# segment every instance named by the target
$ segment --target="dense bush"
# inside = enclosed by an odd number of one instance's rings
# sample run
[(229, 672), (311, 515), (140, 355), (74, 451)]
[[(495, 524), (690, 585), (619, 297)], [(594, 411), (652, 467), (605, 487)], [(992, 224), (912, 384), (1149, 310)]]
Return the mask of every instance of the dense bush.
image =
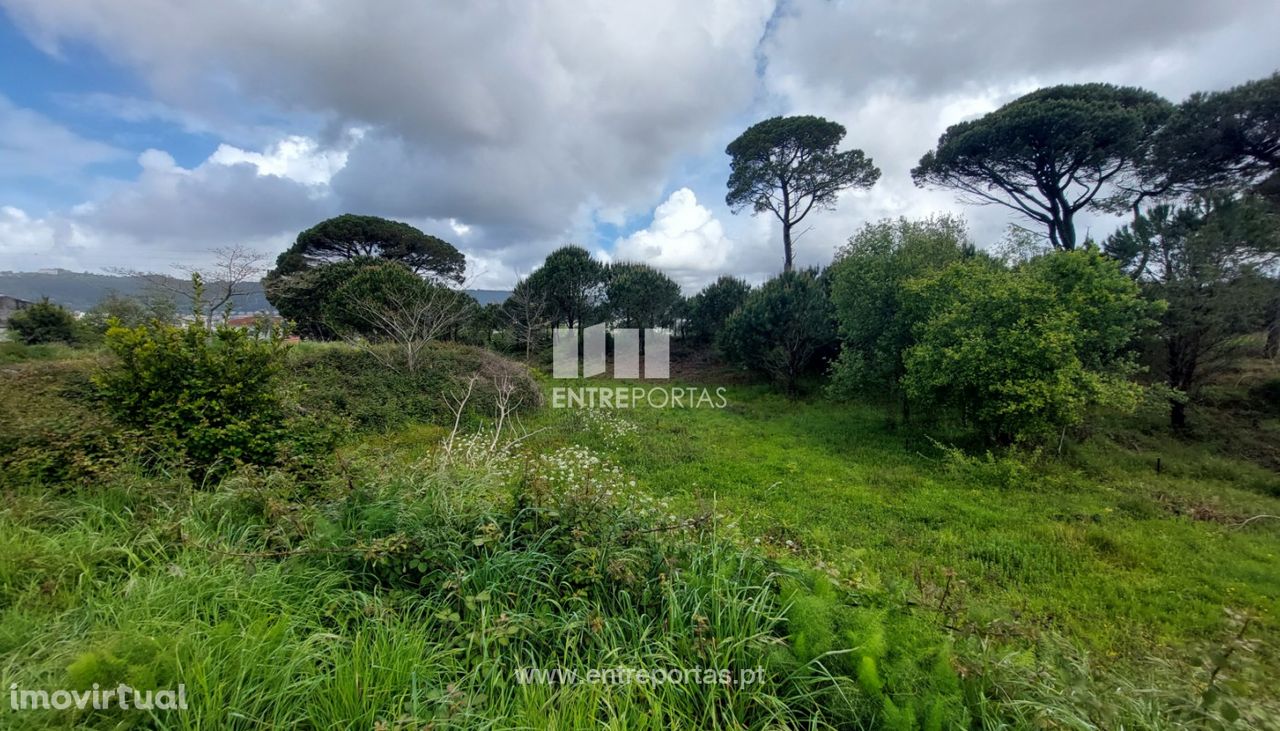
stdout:
[[(1095, 404), (1133, 406), (1137, 388), (1123, 379), (1127, 363), (1122, 345), (1132, 340), (1142, 322), (1132, 317), (1139, 309), (1136, 292), (1089, 281), (1092, 276), (1109, 279), (1114, 270), (1086, 266), (1075, 272), (1082, 280), (1068, 289), (1064, 283), (1040, 277), (1042, 271), (1057, 273), (1075, 266), (1079, 257), (1095, 255), (1084, 253), (1055, 253), (1049, 257), (1076, 257), (1064, 267), (1048, 263), (1011, 271), (991, 261), (958, 262), (939, 272), (908, 283), (908, 307), (915, 322), (915, 343), (906, 351), (904, 384), (909, 397), (923, 404), (952, 407), (989, 439), (1003, 443), (1043, 441), (1082, 421), (1088, 408)], [(1128, 327), (1101, 334), (1084, 325), (1085, 317)]]
[(904, 306), (907, 282), (975, 254), (964, 224), (960, 219), (943, 216), (917, 221), (905, 219), (887, 220), (865, 226), (838, 253), (829, 271), (833, 309), (838, 322), (841, 350), (838, 358), (832, 365), (832, 392), (847, 397), (867, 392), (886, 393), (901, 399), (904, 415), (908, 413), (908, 402), (901, 388), (906, 350), (914, 344), (916, 323)]
[(114, 326), (106, 333), (106, 344), (117, 360), (95, 378), (102, 400), (121, 424), (146, 431), (165, 453), (181, 458), (197, 480), (212, 472), (222, 472), (238, 464), (272, 464), (278, 459), (278, 446), (285, 434), (279, 375), (283, 364), (283, 346), (278, 332), (269, 338), (259, 338), (258, 333), (223, 325), (210, 328), (198, 321), (184, 326), (156, 324), (131, 328)]
[(1010, 267), (974, 251), (959, 220), (940, 218), (922, 221), (886, 221), (865, 227), (838, 256), (830, 271), (833, 306), (839, 325), (842, 350), (831, 370), (833, 393), (844, 396), (870, 390), (898, 395), (905, 418), (913, 404), (935, 414), (941, 406), (953, 409), (988, 438), (1000, 442), (1041, 440), (1083, 420), (1090, 405), (1132, 405), (1135, 389), (1123, 380), (1136, 371), (1136, 341), (1160, 307), (1141, 299), (1137, 285), (1112, 260), (1091, 249), (1044, 254)]
[(353, 259), (318, 265), (285, 274), (271, 273), (262, 281), (266, 296), (282, 317), (291, 322), (299, 334), (309, 338), (331, 339), (336, 335), (326, 321), (328, 302), (333, 293), (363, 269), (385, 265), (383, 260), (371, 257), (358, 257)]
[(783, 273), (751, 293), (744, 303), (729, 317), (718, 338), (718, 345), (730, 360), (740, 366), (770, 377), (789, 394), (795, 394), (802, 376), (821, 368), (819, 361), (823, 353), (831, 347), (835, 334), (829, 299), (823, 283), (813, 270)]
[(1137, 283), (1123, 272), (1118, 262), (1094, 249), (1081, 249), (1069, 252), (1056, 252), (1034, 258), (1021, 266), (1025, 273), (1049, 285), (1055, 292), (1057, 301), (1074, 319), (1075, 352), (1085, 367), (1096, 372), (1129, 375), (1135, 369), (1136, 347), (1135, 338), (1156, 325), (1155, 317), (1163, 311), (1165, 303), (1143, 300)]
[(730, 276), (722, 276), (689, 299), (686, 308), (686, 318), (682, 334), (694, 342), (703, 343), (711, 343), (722, 329), (728, 319), (746, 300), (751, 291), (751, 286), (743, 280)]
[(75, 316), (67, 309), (45, 298), (15, 312), (8, 321), (8, 327), (20, 342), (30, 345), (56, 343), (72, 344), (81, 339)]
[(287, 368), (290, 379), (297, 387), (296, 399), (306, 413), (331, 415), (349, 419), (361, 430), (387, 430), (415, 422), (449, 425), (454, 420), (444, 396), (464, 392), (470, 377), (476, 376), (468, 413), (468, 419), (493, 415), (496, 384), (506, 381), (516, 387), (511, 401), (529, 409), (541, 403), (541, 392), (526, 368), (491, 352), (458, 344), (437, 343), (427, 347), (421, 352), (419, 368), (412, 372), (387, 370), (376, 353), (340, 345), (303, 344), (290, 350)]
[(325, 324), (343, 337), (357, 336), (380, 342), (425, 342), (433, 339), (454, 337), (478, 305), (468, 294), (425, 279), (396, 261), (362, 267), (325, 296), (322, 310)]

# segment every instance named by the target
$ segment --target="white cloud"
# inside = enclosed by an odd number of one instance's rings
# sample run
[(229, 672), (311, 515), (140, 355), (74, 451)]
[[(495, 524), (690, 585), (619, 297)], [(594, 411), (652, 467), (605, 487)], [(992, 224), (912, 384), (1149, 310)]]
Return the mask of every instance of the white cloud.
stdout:
[[(1268, 0), (1229, 0), (1210, 4), (1199, 0), (1079, 0), (1071, 4), (1045, 0), (971, 0), (962, 4), (948, 0), (829, 2), (825, 0), (792, 0), (768, 42), (769, 73), (772, 78), (790, 78), (807, 87), (831, 89), (847, 96), (857, 96), (877, 88), (892, 87), (921, 98), (975, 89), (1021, 77), (1087, 73), (1109, 63), (1135, 68), (1167, 55), (1183, 55), (1227, 28), (1238, 35), (1271, 23), (1271, 37), (1275, 37), (1276, 5)], [(1258, 48), (1258, 55), (1275, 57)]]
[(77, 220), (96, 231), (133, 241), (142, 246), (157, 245), (180, 251), (198, 251), (215, 246), (251, 241), (299, 231), (330, 214), (332, 203), (324, 190), (315, 189), (328, 153), (316, 150), (314, 143), (294, 138), (261, 153), (234, 151), (223, 146), (199, 166), (188, 169), (177, 165), (170, 154), (150, 148), (138, 157), (141, 173), (135, 182), (117, 187), (104, 196), (78, 208)]
[[(655, 219), (644, 230), (615, 242), (613, 256), (650, 260), (692, 286), (724, 271), (758, 279), (781, 269), (779, 225), (770, 216), (730, 215), (721, 200), (728, 165), (722, 149), (745, 125), (775, 114), (820, 114), (848, 127), (846, 146), (863, 148), (884, 172), (873, 190), (846, 193), (834, 211), (814, 211), (797, 233), (796, 252), (800, 265), (821, 264), (865, 222), (887, 216), (959, 212), (969, 218), (979, 245), (994, 242), (1012, 217), (1000, 208), (962, 206), (951, 192), (916, 189), (908, 173), (948, 124), (981, 113), (1040, 84), (1093, 81), (1143, 85), (1176, 99), (1195, 89), (1220, 88), (1274, 71), (1280, 6), (1266, 0), (1171, 0), (1155, 11), (1148, 0), (1084, 0), (1071, 6), (1046, 0), (900, 3), (893, 0), (743, 0), (617, 2), (584, 0), (437, 6), (404, 0), (373, 4), (324, 0), (122, 3), (111, 0), (0, 0), (9, 17), (39, 46), (55, 53), (60, 44), (85, 44), (137, 74), (150, 92), (133, 98), (92, 92), (67, 101), (63, 108), (142, 123), (161, 121), (222, 142), (206, 162), (183, 169), (164, 151), (144, 151), (136, 181), (99, 181), (87, 204), (28, 218), (65, 234), (73, 223), (89, 253), (109, 250), (132, 266), (228, 243), (260, 242), (280, 249), (303, 227), (344, 210), (402, 219), (460, 245), (490, 287), (532, 270), (553, 247), (572, 241), (598, 249), (601, 224), (618, 226), (652, 211)], [(0, 99), (0, 160), (10, 168), (81, 180), (84, 168), (123, 153)], [(17, 187), (0, 201), (30, 211), (46, 210)], [(1084, 223), (1103, 236), (1114, 222), (1099, 218)], [(688, 185), (665, 199), (675, 180)]]
[(222, 143), (209, 158), (208, 163), (228, 166), (244, 163), (253, 165), (260, 176), (271, 175), (288, 179), (310, 186), (327, 186), (335, 174), (346, 165), (350, 145), (356, 143), (363, 135), (362, 130), (356, 130), (348, 135), (348, 146), (333, 148), (321, 148), (317, 141), (300, 135), (291, 135), (277, 142), (263, 152), (253, 152)]
[(13, 206), (0, 206), (0, 267), (9, 270), (20, 271), (61, 266), (72, 266), (82, 259), (85, 249), (89, 244), (85, 232), (74, 223), (63, 219), (33, 217), (23, 210)]
[(616, 241), (613, 250), (609, 255), (612, 260), (644, 263), (665, 271), (688, 289), (695, 289), (727, 269), (733, 244), (725, 235), (722, 225), (707, 208), (699, 204), (693, 191), (686, 187), (675, 191), (655, 209), (652, 221), (648, 227)]
[(128, 157), (126, 152), (111, 145), (84, 138), (62, 125), (37, 112), (16, 106), (6, 96), (0, 95), (0, 177), (40, 177), (55, 178), (77, 173), (85, 167), (96, 164), (115, 161)]
[(175, 158), (166, 151), (150, 148), (141, 153), (137, 160), (144, 173), (175, 173), (179, 174), (189, 172), (178, 167)]
[(140, 171), (136, 180), (108, 185), (100, 196), (62, 211), (35, 218), (16, 206), (0, 207), (0, 267), (16, 269), (58, 266), (95, 269), (115, 267), (164, 270), (174, 263), (199, 261), (212, 248), (237, 243), (273, 256), (288, 245), (301, 230), (336, 212), (325, 181), (329, 167), (339, 165), (343, 152), (320, 148), (313, 140), (293, 136), (257, 153), (223, 146), (194, 168), (182, 168), (168, 152), (149, 148), (137, 156)]
[(231, 88), (255, 106), (328, 116), (337, 127), (368, 126), (367, 140), (354, 147), (332, 183), (346, 208), (402, 217), (455, 218), (514, 240), (536, 240), (560, 234), (584, 200), (636, 212), (650, 205), (679, 156), (723, 144), (706, 133), (751, 103), (756, 87), (756, 48), (774, 8), (773, 0), (652, 0), (642, 3), (568, 0), (441, 6), (406, 0), (373, 5), (332, 0), (296, 0), (268, 6), (257, 2), (124, 4), (108, 0), (0, 0), (32, 40), (53, 51), (63, 42), (88, 42), (112, 59), (138, 71), (167, 109), (201, 109)]

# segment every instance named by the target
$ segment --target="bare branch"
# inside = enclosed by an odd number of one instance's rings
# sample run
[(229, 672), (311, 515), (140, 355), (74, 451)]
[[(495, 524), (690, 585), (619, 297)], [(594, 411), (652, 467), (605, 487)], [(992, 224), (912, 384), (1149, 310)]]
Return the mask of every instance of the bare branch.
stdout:
[[(112, 274), (143, 280), (151, 291), (188, 304), (191, 311), (199, 306), (207, 325), (212, 325), (216, 313), (223, 312), (224, 316), (232, 310), (236, 301), (252, 293), (252, 285), (257, 282), (265, 271), (264, 257), (261, 253), (238, 244), (211, 250), (212, 263), (204, 267), (176, 264), (171, 267), (171, 271), (180, 272), (181, 277), (163, 273), (119, 268), (107, 268)], [(196, 302), (197, 295), (191, 284), (193, 275), (198, 275), (203, 283), (205, 302)]]

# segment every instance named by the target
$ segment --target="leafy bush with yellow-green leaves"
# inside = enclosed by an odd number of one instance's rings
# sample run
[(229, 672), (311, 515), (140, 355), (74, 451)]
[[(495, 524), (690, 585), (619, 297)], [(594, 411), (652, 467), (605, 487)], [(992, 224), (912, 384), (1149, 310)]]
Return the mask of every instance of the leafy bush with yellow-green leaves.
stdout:
[(278, 446), (285, 435), (285, 417), (279, 386), (284, 347), (280, 332), (265, 334), (221, 324), (210, 326), (199, 320), (185, 325), (150, 324), (134, 327), (111, 327), (106, 334), (106, 345), (117, 360), (94, 378), (103, 402), (120, 424), (146, 431), (163, 453), (179, 457), (198, 480), (210, 473), (224, 472), (238, 464), (272, 465), (278, 458)]
[(1090, 409), (1101, 406), (1132, 410), (1141, 390), (1128, 379), (1135, 369), (1131, 346), (1149, 320), (1150, 306), (1139, 299), (1137, 288), (1116, 266), (1094, 251), (1054, 252), (1012, 271), (991, 260), (975, 259), (953, 263), (945, 269), (907, 282), (907, 311), (914, 324), (914, 343), (905, 350), (903, 381), (908, 397), (921, 404), (953, 408), (990, 440), (999, 443), (1042, 443), (1081, 423)]

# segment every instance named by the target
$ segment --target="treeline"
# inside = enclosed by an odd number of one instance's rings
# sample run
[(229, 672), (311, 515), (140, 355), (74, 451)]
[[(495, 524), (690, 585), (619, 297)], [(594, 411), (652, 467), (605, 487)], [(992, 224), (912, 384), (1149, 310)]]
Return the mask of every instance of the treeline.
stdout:
[[(548, 345), (550, 328), (609, 322), (619, 327), (668, 328), (689, 344), (714, 348), (730, 362), (765, 375), (790, 395), (823, 378), (831, 394), (879, 393), (900, 404), (902, 415), (955, 413), (995, 443), (1035, 442), (1061, 436), (1099, 409), (1131, 406), (1139, 395), (1134, 377), (1145, 368), (1162, 380), (1173, 427), (1183, 429), (1203, 385), (1238, 355), (1241, 336), (1266, 330), (1265, 355), (1280, 352), (1280, 78), (1279, 74), (1220, 92), (1195, 94), (1177, 106), (1146, 90), (1099, 84), (1057, 86), (1030, 93), (982, 117), (950, 127), (912, 173), (918, 184), (955, 189), (976, 202), (1004, 205), (1028, 219), (1006, 256), (980, 251), (957, 218), (885, 221), (864, 226), (823, 270), (795, 270), (790, 229), (812, 211), (833, 206), (841, 189), (874, 186), (880, 171), (860, 150), (837, 150), (846, 133), (841, 125), (816, 117), (773, 118), (752, 126), (729, 146), (728, 205), (776, 215), (783, 224), (784, 272), (758, 287), (725, 276), (688, 299), (670, 277), (645, 263), (601, 263), (579, 246), (564, 246), (516, 286), (505, 303), (482, 306), (460, 290), (466, 257), (451, 244), (402, 223), (367, 216), (341, 215), (302, 232), (262, 281), (269, 300), (303, 337), (392, 346), (402, 365), (413, 371), (418, 353), (431, 340), (457, 340), (536, 358)], [(69, 316), (44, 303), (14, 317), (13, 330), (30, 342), (60, 338), (75, 327)], [(1127, 211), (1132, 221), (1101, 242), (1079, 237), (1074, 220), (1084, 210)], [(108, 321), (131, 323), (158, 316), (152, 308), (119, 300), (89, 318), (100, 332)], [(215, 306), (201, 313), (211, 325)]]
[[(955, 189), (973, 202), (1003, 205), (1028, 218), (1011, 256), (999, 258), (978, 251), (956, 218), (886, 221), (864, 227), (825, 270), (795, 271), (791, 229), (812, 211), (832, 207), (840, 190), (874, 186), (880, 170), (859, 150), (837, 150), (846, 133), (842, 125), (813, 116), (774, 118), (752, 126), (725, 149), (732, 161), (726, 201), (731, 207), (775, 214), (783, 228), (783, 274), (755, 289), (725, 277), (681, 302), (670, 279), (641, 264), (604, 266), (573, 246), (557, 251), (517, 289), (518, 310), (543, 315), (544, 324), (577, 325), (593, 318), (646, 327), (675, 324), (680, 337), (715, 345), (730, 361), (768, 376), (792, 394), (807, 375), (829, 375), (831, 393), (877, 392), (899, 400), (905, 418), (918, 409), (955, 411), (994, 442), (1031, 442), (1063, 434), (1099, 408), (1132, 406), (1140, 393), (1133, 377), (1147, 366), (1163, 379), (1173, 428), (1187, 427), (1187, 408), (1207, 381), (1239, 355), (1240, 337), (1266, 329), (1265, 356), (1280, 352), (1280, 286), (1275, 267), (1280, 245), (1280, 73), (1221, 92), (1195, 94), (1177, 106), (1146, 90), (1102, 84), (1063, 85), (1034, 91), (978, 119), (951, 126), (911, 173), (918, 185)], [(1101, 243), (1079, 236), (1075, 216), (1086, 210), (1129, 213), (1132, 221)], [(1138, 355), (1155, 341), (1161, 356), (1142, 364)], [(627, 283), (638, 281), (648, 288), (634, 302)]]
[[(578, 247), (563, 247), (518, 287), (507, 308), (541, 313), (539, 337), (551, 326), (588, 324), (603, 320), (638, 327), (674, 327), (676, 336), (691, 344), (712, 347), (732, 363), (765, 376), (791, 395), (827, 376), (827, 393), (842, 397), (888, 396), (899, 401), (905, 417), (914, 409), (954, 411), (994, 441), (1005, 443), (1044, 440), (1082, 422), (1091, 408), (1133, 405), (1139, 389), (1129, 378), (1139, 370), (1136, 345), (1162, 311), (1162, 304), (1142, 298), (1139, 286), (1116, 261), (1096, 249), (1049, 253), (1012, 264), (976, 249), (959, 218), (939, 217), (921, 221), (897, 220), (868, 225), (842, 248), (829, 268), (787, 271), (757, 287), (725, 276), (685, 300), (669, 277), (646, 266), (600, 264)], [(641, 306), (633, 306), (629, 283), (640, 277), (646, 282)]]
[[(859, 234), (823, 275), (789, 277), (767, 283), (750, 308), (727, 320), (719, 341), (726, 354), (776, 376), (791, 391), (803, 364), (830, 348), (817, 292), (828, 290), (840, 353), (830, 371), (837, 388), (879, 387), (901, 400), (905, 415), (913, 404), (956, 407), (995, 440), (1026, 440), (1077, 424), (1092, 405), (1124, 403), (1133, 397), (1128, 381), (1145, 334), (1157, 338), (1164, 356), (1152, 364), (1167, 384), (1172, 426), (1186, 427), (1188, 406), (1208, 379), (1236, 357), (1241, 336), (1266, 328), (1266, 356), (1280, 353), (1280, 288), (1275, 267), (1280, 248), (1280, 73), (1224, 91), (1195, 94), (1177, 106), (1147, 90), (1098, 83), (1056, 86), (1031, 92), (982, 117), (950, 126), (912, 172), (916, 185), (955, 189), (968, 202), (1005, 206), (1027, 220), (1019, 229), (1057, 253), (1086, 249), (1084, 256), (1043, 255), (1037, 260), (1004, 266), (972, 251), (954, 220), (873, 224)], [(872, 187), (880, 172), (860, 150), (838, 151), (846, 130), (835, 122), (808, 116), (770, 119), (751, 127), (725, 149), (732, 161), (726, 202), (737, 210), (773, 213), (783, 226), (784, 272), (791, 273), (793, 258), (790, 229), (812, 211), (834, 206), (837, 190)], [(1129, 213), (1132, 221), (1101, 244), (1078, 235), (1075, 217), (1083, 211)], [(766, 336), (779, 322), (791, 325), (771, 340)]]

